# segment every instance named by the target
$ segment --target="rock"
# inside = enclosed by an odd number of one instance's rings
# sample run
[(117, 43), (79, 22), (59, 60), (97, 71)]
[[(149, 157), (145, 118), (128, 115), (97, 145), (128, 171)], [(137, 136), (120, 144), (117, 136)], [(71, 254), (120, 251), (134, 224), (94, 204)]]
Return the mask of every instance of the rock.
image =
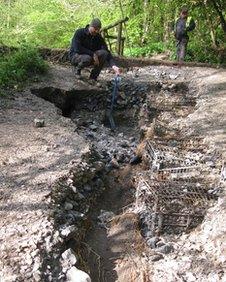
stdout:
[(119, 92), (118, 94), (120, 98), (125, 99), (126, 99), (126, 96), (124, 92)]
[(70, 186), (73, 192), (76, 193), (77, 193), (77, 188), (74, 186)]
[(67, 179), (67, 183), (69, 186), (73, 185), (73, 178), (70, 178), (73, 176), (71, 176)]
[(24, 241), (22, 242), (20, 247), (23, 249), (28, 248), (28, 242), (26, 241)]
[(27, 255), (26, 258), (26, 264), (30, 266), (30, 264), (31, 266), (33, 262), (33, 258), (29, 255)]
[(157, 254), (152, 256), (151, 255), (150, 260), (153, 262), (158, 261), (164, 258), (162, 254)]
[(85, 197), (82, 193), (78, 192), (77, 195), (77, 199), (80, 200), (84, 200), (85, 198)]
[(121, 106), (119, 105), (123, 106), (127, 104), (127, 101), (125, 100), (117, 100), (117, 105), (118, 105)]
[(153, 237), (147, 240), (147, 242), (148, 246), (152, 248), (152, 249), (156, 248), (156, 244), (159, 240), (160, 241), (159, 237)]
[(95, 185), (98, 187), (103, 187), (104, 185), (104, 183), (102, 179), (101, 178), (97, 178), (95, 181)]
[(66, 201), (64, 208), (65, 208), (65, 210), (69, 211), (67, 210), (72, 210), (73, 209), (73, 205), (71, 203), (67, 203)]
[(41, 263), (40, 263), (36, 261), (33, 266), (33, 271), (32, 269), (33, 273), (34, 273), (39, 270), (40, 267), (41, 269)]
[(73, 267), (69, 269), (66, 274), (67, 282), (91, 282), (91, 279), (89, 275), (83, 271), (80, 270), (75, 267)]
[(63, 227), (63, 228), (60, 232), (60, 236), (64, 238), (65, 239), (69, 239), (73, 237), (76, 233), (77, 231), (77, 227), (74, 225), (69, 225), (71, 226), (67, 226)]
[(175, 88), (175, 84), (172, 84), (168, 86), (168, 89), (173, 90), (171, 89)]
[(43, 119), (40, 119), (36, 118), (35, 120), (34, 118), (34, 123), (35, 127), (40, 128), (40, 127), (44, 127), (45, 125), (45, 123)]
[(156, 245), (158, 248), (166, 245), (164, 242), (159, 240), (156, 244)]
[(62, 255), (63, 263), (64, 265), (68, 265), (70, 267), (76, 264), (77, 260), (76, 256), (74, 252), (70, 247), (69, 249), (68, 249), (63, 253), (62, 253), (61, 257)]
[(130, 164), (133, 165), (134, 165), (138, 164), (142, 162), (142, 157), (140, 156), (136, 156), (132, 157), (132, 159), (130, 160)]
[(110, 172), (112, 169), (112, 167), (110, 163), (106, 165), (105, 168), (106, 172)]
[[(187, 272), (186, 275), (186, 280), (190, 282), (194, 282), (198, 280), (197, 279), (192, 272)], [(211, 281), (218, 281), (214, 279), (213, 279), (208, 280)]]
[[(26, 274), (27, 269), (28, 271), (29, 266), (27, 265), (21, 265), (20, 268), (20, 272), (24, 277)], [(0, 279), (0, 281), (1, 281), (1, 280)]]
[(130, 147), (129, 146), (129, 145), (127, 141), (125, 140), (121, 142), (121, 146), (124, 148)]
[(86, 185), (85, 184), (84, 189), (86, 192), (91, 192), (92, 191), (92, 187), (90, 185)]
[(212, 168), (216, 167), (215, 166), (215, 163), (212, 161), (206, 161), (206, 165)]
[(70, 213), (73, 218), (76, 219), (83, 219), (85, 216), (85, 214), (77, 211), (71, 211)]
[(145, 135), (146, 131), (147, 133), (148, 127), (146, 126), (142, 126), (140, 129), (140, 138), (142, 139)]
[(169, 77), (171, 80), (175, 80), (178, 76), (179, 75), (176, 75), (170, 74)]
[(37, 256), (39, 252), (39, 250), (37, 249), (32, 252), (31, 253), (31, 257), (33, 258)]
[(155, 232), (154, 231), (150, 231), (148, 228), (146, 229), (147, 228), (143, 229), (143, 231), (144, 237), (149, 238), (154, 237), (155, 236)]
[(95, 138), (95, 135), (91, 132), (90, 131), (86, 133), (86, 137), (91, 138)]
[(163, 84), (162, 87), (163, 90), (166, 90), (168, 88), (167, 84)]
[(37, 282), (41, 281), (41, 272), (39, 271), (35, 271), (33, 274), (34, 281), (38, 281)]
[(120, 167), (118, 161), (114, 158), (112, 158), (110, 162), (111, 167), (117, 169)]
[(174, 249), (172, 245), (167, 244), (167, 245), (162, 246), (156, 249), (156, 253), (157, 252), (164, 254), (168, 254), (172, 252), (173, 252)]
[(117, 157), (117, 161), (120, 163), (124, 162), (125, 161), (125, 157), (124, 153), (120, 153)]
[(226, 180), (226, 168), (223, 164), (221, 171), (221, 180), (224, 181)]
[(92, 130), (97, 130), (98, 128), (98, 126), (94, 124), (93, 124), (88, 127)]
[(98, 216), (98, 220), (100, 221), (99, 225), (102, 227), (106, 227), (106, 226), (108, 223), (115, 215), (113, 212), (109, 211), (101, 210), (101, 214)]

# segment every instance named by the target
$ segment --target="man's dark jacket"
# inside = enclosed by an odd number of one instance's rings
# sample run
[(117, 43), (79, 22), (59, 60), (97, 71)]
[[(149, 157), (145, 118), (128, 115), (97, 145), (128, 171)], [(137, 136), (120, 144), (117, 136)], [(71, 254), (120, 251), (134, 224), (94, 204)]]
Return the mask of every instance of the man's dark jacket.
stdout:
[(92, 58), (95, 52), (95, 51), (103, 49), (108, 51), (109, 55), (108, 54), (107, 60), (111, 66), (114, 64), (112, 55), (111, 54), (107, 47), (106, 43), (102, 36), (100, 34), (92, 35), (89, 32), (89, 26), (88, 24), (85, 28), (81, 28), (76, 31), (72, 39), (71, 46), (69, 53), (69, 59), (71, 60), (76, 53), (79, 54), (85, 54), (90, 55)]
[(187, 22), (186, 19), (179, 17), (176, 22), (175, 27), (175, 35), (176, 39), (180, 41), (181, 40), (184, 38), (189, 39), (188, 32), (194, 30), (196, 25), (194, 21), (191, 17), (188, 17)]

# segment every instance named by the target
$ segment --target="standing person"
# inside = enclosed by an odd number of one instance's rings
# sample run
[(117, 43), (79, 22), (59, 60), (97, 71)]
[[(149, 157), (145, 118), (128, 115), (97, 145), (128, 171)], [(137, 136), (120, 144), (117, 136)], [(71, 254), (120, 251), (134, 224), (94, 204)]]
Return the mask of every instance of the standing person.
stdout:
[(194, 30), (196, 25), (194, 21), (191, 17), (188, 17), (188, 9), (185, 7), (184, 7), (181, 9), (180, 16), (177, 20), (175, 26), (175, 31), (174, 29), (175, 35), (175, 37), (177, 41), (177, 59), (179, 62), (183, 62), (185, 58), (186, 54), (187, 45), (189, 40), (188, 32)]
[(96, 81), (102, 69), (105, 62), (107, 61), (117, 75), (121, 72), (114, 62), (112, 55), (108, 49), (105, 41), (100, 33), (101, 26), (101, 22), (97, 17), (91, 21), (91, 23), (84, 28), (81, 28), (75, 31), (75, 33), (72, 39), (71, 46), (69, 53), (69, 58), (71, 63), (75, 66), (76, 70), (76, 75), (79, 77), (83, 68), (88, 66), (93, 65), (94, 67), (91, 72), (89, 77), (91, 81)]

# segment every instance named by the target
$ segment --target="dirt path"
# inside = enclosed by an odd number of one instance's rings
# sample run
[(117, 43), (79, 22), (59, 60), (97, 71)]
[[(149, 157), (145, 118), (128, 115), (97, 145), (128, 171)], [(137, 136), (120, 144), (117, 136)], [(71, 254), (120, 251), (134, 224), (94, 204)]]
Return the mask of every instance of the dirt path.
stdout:
[[(37, 249), (37, 246), (42, 243), (47, 236), (48, 232), (53, 231), (53, 221), (49, 219), (50, 202), (48, 196), (51, 191), (51, 186), (61, 177), (68, 173), (71, 161), (77, 159), (81, 156), (81, 151), (86, 147), (86, 143), (83, 138), (77, 135), (74, 131), (74, 125), (70, 120), (62, 117), (60, 111), (51, 104), (36, 97), (27, 91), (21, 93), (17, 93), (6, 99), (1, 99), (0, 120), (0, 210), (1, 217), (0, 224), (0, 236), (1, 260), (0, 264), (1, 272), (0, 277), (4, 277), (4, 281), (17, 281), (16, 279), (21, 276), (26, 281), (31, 281), (32, 272), (37, 274), (37, 280), (40, 274), (37, 271), (41, 264)], [(44, 119), (45, 126), (41, 128), (34, 127), (34, 120), (37, 118)]]

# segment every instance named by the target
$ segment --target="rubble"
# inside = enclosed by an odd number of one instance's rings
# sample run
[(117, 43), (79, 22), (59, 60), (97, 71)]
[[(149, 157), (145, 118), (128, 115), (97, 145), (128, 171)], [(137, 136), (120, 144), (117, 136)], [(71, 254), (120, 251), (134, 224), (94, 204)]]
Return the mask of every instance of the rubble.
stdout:
[[(45, 116), (45, 121), (50, 126), (45, 134), (53, 134), (48, 142), (38, 136), (41, 146), (35, 152), (53, 161), (46, 166), (46, 161), (41, 162), (39, 157), (34, 158), (34, 152), (21, 161), (14, 171), (15, 183), (22, 191), (16, 198), (27, 193), (26, 187), (32, 184), (37, 191), (33, 198), (34, 203), (40, 188), (42, 195), (32, 207), (34, 212), (26, 211), (11, 214), (15, 222), (1, 227), (1, 260), (6, 262), (0, 273), (12, 282), (19, 278), (25, 281), (91, 281), (90, 273), (103, 271), (105, 275), (113, 275), (112, 264), (116, 264), (118, 278), (130, 277), (122, 266), (133, 271), (134, 277), (151, 277), (152, 281), (225, 281), (225, 205), (222, 197), (225, 181), (225, 168), (222, 156), (215, 145), (211, 147), (205, 136), (200, 136), (191, 125), (198, 116), (192, 117), (202, 105), (199, 98), (200, 92), (193, 89), (185, 79), (196, 75), (189, 70), (150, 66), (145, 68), (138, 68), (122, 77), (118, 102), (114, 111), (116, 130), (111, 132), (105, 114), (113, 84), (106, 82), (106, 90), (90, 89), (86, 93), (86, 86), (81, 82), (81, 92), (70, 87), (50, 86), (46, 85), (39, 91), (35, 87), (32, 92), (56, 104), (64, 116), (71, 117), (73, 122), (60, 116), (53, 110), (54, 122)], [(107, 206), (98, 213), (95, 209), (95, 205), (101, 202), (103, 194), (110, 188), (117, 191), (113, 177), (134, 193), (129, 205), (114, 212)], [(90, 226), (96, 225), (98, 230), (108, 234), (110, 243), (104, 250), (106, 257), (101, 256), (83, 241), (90, 230)], [(40, 164), (32, 175), (37, 181), (23, 177), (23, 171), (18, 178), (15, 170), (20, 166), (27, 172), (36, 162)], [(59, 134), (58, 130), (54, 129), (55, 135), (49, 129), (58, 122), (72, 130)], [(0, 160), (5, 172), (10, 164), (15, 164), (15, 158), (11, 157)], [(79, 147), (74, 139), (69, 136), (82, 135)], [(83, 248), (86, 248), (90, 261), (84, 259)], [(116, 199), (120, 202), (125, 190), (121, 190)], [(93, 239), (98, 246), (98, 239), (103, 250), (102, 237)], [(29, 122), (34, 128), (35, 113)], [(115, 238), (120, 239), (115, 246), (111, 245)], [(4, 197), (10, 201), (11, 196), (4, 192)], [(39, 182), (42, 177), (46, 180), (39, 187)], [(3, 185), (6, 191), (8, 183), (4, 180)], [(46, 179), (51, 179), (51, 183), (47, 185)], [(132, 237), (126, 242), (128, 233)], [(57, 152), (57, 158), (50, 159)], [(1, 122), (6, 117), (0, 116)], [(52, 179), (51, 169), (55, 174)], [(6, 235), (9, 240), (2, 240)], [(62, 167), (58, 174), (58, 166)], [(42, 110), (43, 104), (38, 106)]]

